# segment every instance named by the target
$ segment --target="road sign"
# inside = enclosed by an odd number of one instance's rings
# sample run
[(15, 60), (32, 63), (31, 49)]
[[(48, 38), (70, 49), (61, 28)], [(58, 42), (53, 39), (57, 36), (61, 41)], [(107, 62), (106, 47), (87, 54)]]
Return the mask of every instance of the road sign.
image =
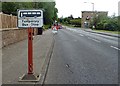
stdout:
[(21, 77), (19, 81), (39, 81), (40, 77), (39, 75), (36, 76), (33, 71), (33, 28), (39, 28), (43, 26), (43, 11), (41, 10), (18, 10), (18, 28), (28, 28), (28, 73)]
[(41, 10), (18, 10), (18, 28), (28, 28), (29, 27), (34, 28), (38, 28), (43, 26), (43, 11)]

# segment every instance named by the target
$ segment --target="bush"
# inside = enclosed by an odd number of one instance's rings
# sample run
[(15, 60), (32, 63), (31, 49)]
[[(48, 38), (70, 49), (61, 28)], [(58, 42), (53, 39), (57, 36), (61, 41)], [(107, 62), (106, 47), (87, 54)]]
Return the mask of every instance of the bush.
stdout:
[(118, 16), (118, 31), (120, 31), (120, 16)]
[(120, 27), (118, 23), (118, 18), (116, 17), (108, 17), (106, 18), (102, 17), (104, 18), (100, 17), (98, 22), (96, 24), (96, 29), (100, 30), (104, 30), (117, 31), (119, 30), (120, 32)]
[(77, 27), (81, 27), (81, 19), (72, 19), (74, 20), (70, 20), (70, 23), (75, 26)]
[(101, 30), (103, 29), (103, 24), (102, 23), (98, 23), (96, 26), (96, 29)]
[(120, 16), (118, 17), (113, 16), (115, 17), (100, 16), (100, 15), (97, 17), (93, 18), (92, 22), (90, 23), (91, 25), (90, 26), (94, 25), (92, 24), (96, 25), (95, 29), (101, 30), (105, 30), (116, 31), (120, 31)]

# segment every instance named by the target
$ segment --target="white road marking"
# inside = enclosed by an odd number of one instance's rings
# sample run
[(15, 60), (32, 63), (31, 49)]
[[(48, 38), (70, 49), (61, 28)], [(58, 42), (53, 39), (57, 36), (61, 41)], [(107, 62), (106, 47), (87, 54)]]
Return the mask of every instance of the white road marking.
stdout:
[(80, 36), (84, 36), (85, 35), (79, 34)]
[(88, 39), (93, 39), (89, 37), (88, 37)]
[(109, 46), (112, 48), (117, 49), (115, 50), (120, 50), (119, 48), (113, 46)]
[(92, 40), (100, 43), (101, 41), (94, 39), (92, 39)]
[(90, 39), (96, 42), (99, 42), (100, 44), (101, 41), (88, 37), (88, 39)]

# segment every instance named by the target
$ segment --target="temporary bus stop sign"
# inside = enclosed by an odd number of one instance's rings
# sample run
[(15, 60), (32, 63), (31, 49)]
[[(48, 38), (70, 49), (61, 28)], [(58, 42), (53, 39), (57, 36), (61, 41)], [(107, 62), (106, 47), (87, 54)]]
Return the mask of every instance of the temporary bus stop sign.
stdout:
[(39, 75), (35, 75), (33, 69), (33, 40), (32, 42), (33, 38), (33, 28), (39, 28), (43, 26), (43, 11), (41, 10), (18, 10), (18, 28), (27, 28), (28, 30), (28, 73), (22, 76), (19, 81), (39, 81), (40, 77)]
[(43, 11), (41, 10), (18, 10), (18, 28), (28, 28), (29, 27), (34, 28), (38, 28), (43, 26)]

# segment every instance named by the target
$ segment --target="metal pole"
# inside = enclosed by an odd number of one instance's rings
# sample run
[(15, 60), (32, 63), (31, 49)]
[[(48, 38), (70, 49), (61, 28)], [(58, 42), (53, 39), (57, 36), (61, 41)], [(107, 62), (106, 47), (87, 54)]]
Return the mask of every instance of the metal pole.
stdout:
[(32, 28), (28, 28), (28, 74), (33, 74), (33, 40), (32, 42), (33, 38), (33, 33), (32, 35), (33, 31)]
[(83, 2), (86, 3), (91, 3), (93, 6), (92, 7), (92, 11), (94, 11), (94, 7), (94, 3), (90, 2)]
[(93, 12), (94, 10), (94, 3), (92, 3), (93, 5)]

